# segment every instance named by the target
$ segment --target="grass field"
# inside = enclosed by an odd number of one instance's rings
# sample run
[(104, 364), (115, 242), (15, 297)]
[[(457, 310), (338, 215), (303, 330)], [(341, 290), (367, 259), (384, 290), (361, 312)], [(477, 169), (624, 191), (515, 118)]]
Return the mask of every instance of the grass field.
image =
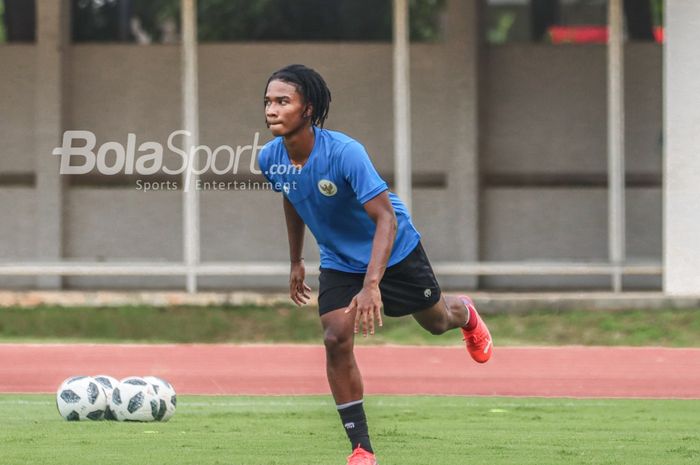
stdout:
[[(372, 397), (365, 402), (374, 443), (381, 465), (571, 465), (575, 464), (616, 465), (690, 465), (700, 463), (700, 433), (697, 426), (700, 415), (700, 402), (672, 400), (582, 400), (560, 399), (429, 397)], [(180, 399), (177, 413), (169, 423), (66, 422), (58, 416), (52, 395), (0, 395), (0, 461), (3, 465), (36, 464), (66, 465), (98, 463), (102, 465), (136, 465), (161, 463), (171, 465), (323, 465), (344, 464), (348, 446), (330, 397), (210, 397), (184, 396)]]
[[(273, 307), (164, 307), (70, 308), (50, 307), (0, 308), (0, 342), (67, 341), (100, 342), (287, 342), (319, 343), (322, 335), (316, 307), (297, 308), (290, 306), (280, 305)], [(583, 309), (559, 312), (534, 310), (525, 314), (502, 314), (484, 315), (497, 345), (603, 345), (700, 347), (700, 309), (602, 312)], [(462, 344), (459, 337), (436, 337), (420, 329), (411, 317), (399, 318), (385, 318), (385, 326), (363, 343), (432, 344)]]

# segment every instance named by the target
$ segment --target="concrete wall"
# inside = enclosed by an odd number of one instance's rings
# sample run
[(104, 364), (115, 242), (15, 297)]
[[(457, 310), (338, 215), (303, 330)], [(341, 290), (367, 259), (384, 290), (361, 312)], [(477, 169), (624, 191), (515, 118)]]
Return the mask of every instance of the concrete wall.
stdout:
[(147, 47), (104, 45), (74, 45), (67, 73), (69, 101), (66, 106), (66, 128), (90, 130), (96, 134), (98, 143), (115, 140), (125, 145), (128, 132), (136, 133), (137, 141), (153, 140), (165, 144), (167, 137), (173, 130), (181, 128), (180, 52), (178, 47), (159, 46)]
[[(488, 261), (549, 261), (554, 260), (607, 261), (606, 49), (600, 46), (538, 46), (530, 44), (513, 44), (488, 48), (485, 53), (483, 86), (485, 106), (482, 110), (481, 141), (482, 196), (480, 245), (481, 259)], [(626, 167), (628, 178), (627, 203), (627, 256), (629, 261), (661, 260), (662, 230), (661, 220), (662, 128), (662, 51), (659, 45), (632, 43), (626, 45)], [(609, 278), (555, 277), (492, 277), (481, 280), (482, 287), (522, 288), (527, 287), (558, 288), (609, 287)], [(660, 277), (626, 279), (628, 287), (660, 287)]]
[[(561, 261), (568, 260), (605, 262), (607, 258), (607, 193), (604, 188), (493, 188), (484, 190), (482, 212), (482, 255), (488, 261)], [(659, 188), (635, 188), (627, 190), (627, 254), (629, 261), (659, 261), (661, 254), (661, 227), (659, 219), (650, 215), (661, 215), (661, 193)], [(568, 288), (604, 288), (610, 285), (609, 277), (514, 277), (487, 277), (482, 280), (482, 286), (488, 288), (540, 288), (545, 289)], [(625, 282), (627, 288), (659, 288), (660, 277), (628, 277)]]
[[(328, 128), (337, 128), (363, 141), (380, 171), (390, 174), (393, 166), (391, 68), (391, 46), (387, 44), (310, 44), (302, 49), (294, 44), (200, 45), (200, 67), (201, 143), (209, 146), (250, 144), (258, 131), (262, 141), (270, 139), (263, 122), (261, 101), (265, 81), (270, 73), (282, 63), (304, 62), (323, 73), (334, 95)], [(179, 128), (179, 50), (175, 47), (150, 47), (83, 45), (74, 47), (71, 70), (71, 104), (68, 114), (68, 127), (91, 130), (97, 134), (98, 143), (113, 139), (125, 142), (126, 132), (136, 132), (137, 141), (154, 140), (164, 144), (170, 131)], [(133, 184), (119, 189), (81, 189), (70, 194), (71, 211), (79, 208), (86, 213), (71, 213), (67, 230), (67, 256), (73, 258), (180, 258), (180, 192), (164, 192), (157, 196), (135, 192)], [(201, 197), (202, 221), (202, 260), (285, 260), (287, 256), (286, 237), (279, 196), (269, 192), (205, 192)], [(449, 95), (441, 90), (449, 85), (452, 66), (443, 47), (422, 45), (412, 49), (413, 94), (417, 104), (414, 113), (414, 171), (447, 176), (452, 158), (456, 155), (450, 122), (453, 117), (443, 110), (451, 105)], [(426, 244), (435, 260), (451, 259), (460, 237), (448, 226), (456, 221), (449, 211), (448, 187), (415, 190), (416, 222), (426, 235)], [(170, 232), (144, 251), (136, 244), (133, 230), (152, 232), (137, 221), (140, 214), (151, 215), (158, 211), (163, 229)], [(69, 285), (129, 286), (141, 279), (74, 278), (69, 280)], [(102, 226), (109, 236), (98, 240), (83, 237), (84, 223)], [(230, 285), (232, 278), (208, 278), (200, 280), (203, 287)], [(308, 238), (305, 254), (308, 261), (315, 261), (319, 257), (312, 237)], [(149, 284), (181, 286), (180, 279), (148, 278)], [(254, 279), (257, 283), (267, 286), (284, 283), (286, 279)], [(248, 173), (248, 163), (242, 163), (240, 173)], [(125, 205), (118, 214), (114, 209)]]
[[(0, 187), (0, 237), (0, 260), (16, 262), (31, 260), (35, 257), (36, 239), (36, 197), (34, 189), (30, 187), (14, 186), (16, 187)], [(33, 286), (36, 280), (32, 278), (22, 277), (0, 277), (0, 287), (7, 288), (29, 288)]]
[[(363, 142), (381, 172), (390, 172), (393, 168), (393, 134), (390, 44), (305, 44), (303, 48), (293, 44), (215, 44), (199, 46), (200, 121), (200, 143), (212, 146), (250, 144), (256, 131), (260, 133), (262, 141), (269, 140), (262, 109), (262, 98), (265, 82), (271, 72), (285, 63), (302, 62), (317, 69), (326, 79), (333, 94), (333, 102), (326, 128), (342, 130)], [(125, 45), (78, 45), (73, 47), (70, 81), (71, 102), (68, 111), (67, 127), (93, 130), (99, 141), (116, 140), (125, 143), (127, 132), (135, 132), (138, 140), (153, 140), (165, 143), (168, 133), (182, 126), (180, 119), (179, 48), (166, 46), (140, 47)], [(452, 103), (445, 89), (450, 83), (453, 67), (443, 46), (415, 45), (411, 53), (413, 98), (418, 109), (413, 113), (414, 137), (414, 169), (418, 172), (442, 172), (454, 150), (449, 139), (450, 131), (448, 109)]]
[[(270, 138), (263, 122), (261, 99), (265, 81), (270, 72), (284, 63), (303, 61), (321, 71), (335, 95), (327, 127), (340, 129), (364, 142), (380, 171), (390, 174), (393, 167), (391, 69), (391, 46), (387, 44), (310, 44), (303, 49), (293, 44), (201, 45), (200, 50), (201, 143), (213, 146), (250, 144), (258, 131), (262, 142)], [(69, 100), (65, 112), (66, 128), (90, 130), (97, 135), (98, 144), (113, 140), (125, 143), (127, 133), (134, 132), (138, 142), (152, 140), (165, 144), (169, 132), (180, 128), (179, 48), (166, 46), (140, 47), (124, 45), (73, 45), (67, 76)], [(80, 185), (84, 180), (74, 178), (66, 194), (65, 258), (89, 260), (181, 259), (181, 196), (179, 192), (142, 193), (135, 190), (133, 182), (121, 179), (122, 186), (103, 188)], [(227, 192), (202, 194), (202, 259), (207, 260), (286, 260), (286, 238), (279, 197), (270, 192)], [(449, 86), (455, 63), (451, 61), (450, 50), (436, 45), (420, 45), (412, 48), (414, 110), (414, 165), (416, 173), (437, 174), (447, 179), (457, 153), (451, 125), (454, 116), (443, 110), (451, 106), (449, 95), (441, 90)], [(435, 260), (450, 259), (460, 247), (460, 237), (450, 225), (459, 219), (449, 213), (449, 186), (415, 190), (416, 219)], [(19, 97), (8, 88), (16, 80), (24, 93), (31, 93), (31, 66), (26, 76), (3, 79), (2, 106), (11, 114), (26, 115), (2, 126), (10, 150), (3, 149), (2, 162), (8, 171), (33, 171), (30, 164), (20, 162), (21, 147), (31, 147), (33, 107), (22, 104), (30, 95)], [(169, 278), (95, 278), (68, 278), (67, 286), (125, 287), (146, 283), (150, 286), (181, 286), (181, 280)], [(308, 238), (306, 255), (310, 262), (319, 258), (312, 238)], [(25, 55), (7, 52), (5, 60), (26, 64)], [(10, 250), (19, 238), (8, 234), (3, 241)], [(0, 203), (10, 209), (11, 197), (3, 196)], [(209, 279), (213, 285), (223, 285), (231, 280)], [(470, 235), (474, 250), (472, 260), (476, 259), (476, 238)], [(247, 163), (242, 163), (240, 172), (247, 173)], [(284, 282), (285, 278), (264, 284)], [(23, 118), (30, 122), (19, 126)]]
[(34, 171), (35, 162), (33, 133), (34, 119), (34, 110), (33, 106), (35, 74), (36, 48), (30, 45), (14, 45), (10, 46), (0, 46), (0, 108), (0, 139), (2, 143), (0, 162), (0, 174), (15, 173), (30, 173)]
[[(566, 174), (605, 176), (605, 50), (601, 47), (560, 47), (513, 45), (485, 49), (480, 92), (475, 91), (476, 57), (463, 60), (462, 50), (449, 43), (411, 46), (414, 173), (443, 175), (447, 185), (419, 187), (414, 191), (414, 216), (432, 260), (604, 260), (607, 251), (605, 190), (595, 186), (546, 187), (491, 185), (487, 181), (497, 175)], [(327, 127), (340, 129), (362, 141), (382, 173), (392, 172), (391, 45), (385, 44), (212, 44), (200, 46), (200, 142), (211, 146), (249, 144), (257, 130), (266, 141), (261, 102), (265, 80), (271, 71), (285, 63), (305, 62), (325, 75), (334, 96)], [(180, 127), (179, 48), (171, 46), (73, 45), (67, 72), (66, 128), (93, 130), (101, 143), (111, 139), (125, 143), (127, 132), (135, 132), (139, 141), (152, 140), (164, 142), (171, 131)], [(181, 192), (141, 193), (123, 179), (126, 185), (109, 187), (74, 185), (65, 194), (64, 254), (68, 259), (100, 260), (132, 259), (181, 260)], [(286, 238), (279, 197), (271, 192), (203, 192), (201, 203), (203, 261), (234, 260), (286, 260)], [(628, 172), (660, 176), (661, 82), (661, 53), (659, 47), (632, 45), (627, 49)], [(32, 89), (33, 69), (32, 46), (0, 46), (0, 60), (11, 65), (0, 68), (0, 106), (4, 115), (0, 124), (0, 173), (32, 171), (34, 157), (22, 158), (32, 143)], [(661, 199), (659, 186), (638, 186), (628, 192), (628, 253), (631, 259), (658, 259), (661, 255)], [(34, 211), (31, 185), (19, 189), (0, 186), (1, 231), (0, 260), (31, 258)], [(183, 287), (184, 278), (67, 278), (67, 287)], [(520, 287), (607, 286), (608, 280), (505, 277), (480, 281), (483, 287)], [(284, 286), (287, 278), (235, 280), (236, 287)], [(232, 287), (233, 278), (201, 278), (201, 287)], [(469, 287), (476, 283), (469, 278), (445, 279), (447, 287)], [(313, 239), (308, 237), (305, 255), (309, 261), (318, 259)], [(479, 161), (476, 157), (476, 104), (480, 104)], [(658, 286), (658, 279), (631, 283), (643, 287)], [(0, 277), (0, 287), (12, 287), (16, 282)]]
[[(34, 187), (35, 165), (34, 121), (35, 117), (34, 105), (36, 64), (36, 47), (31, 45), (0, 46), (0, 49), (0, 97), (0, 179), (7, 176), (9, 181), (0, 185), (0, 254), (0, 260), (16, 262), (33, 259), (36, 255), (38, 221), (37, 214), (37, 197)], [(8, 288), (29, 288), (35, 285), (36, 279), (29, 277), (0, 277), (0, 286)]]
[[(604, 46), (540, 46), (528, 44), (514, 44), (488, 48), (485, 53), (484, 76), (485, 106), (481, 128), (482, 146), (482, 169), (485, 174), (571, 173), (604, 175), (607, 170), (606, 50)], [(661, 174), (662, 158), (661, 144), (662, 124), (662, 49), (656, 44), (631, 43), (626, 45), (625, 62), (626, 87), (626, 155), (627, 173)]]

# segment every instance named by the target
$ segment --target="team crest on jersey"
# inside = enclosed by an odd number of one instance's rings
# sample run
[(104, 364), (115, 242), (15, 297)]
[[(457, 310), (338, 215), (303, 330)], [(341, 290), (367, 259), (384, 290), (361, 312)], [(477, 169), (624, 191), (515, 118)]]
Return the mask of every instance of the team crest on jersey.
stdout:
[(318, 183), (318, 188), (321, 193), (325, 196), (334, 196), (337, 192), (337, 187), (331, 180), (321, 179)]

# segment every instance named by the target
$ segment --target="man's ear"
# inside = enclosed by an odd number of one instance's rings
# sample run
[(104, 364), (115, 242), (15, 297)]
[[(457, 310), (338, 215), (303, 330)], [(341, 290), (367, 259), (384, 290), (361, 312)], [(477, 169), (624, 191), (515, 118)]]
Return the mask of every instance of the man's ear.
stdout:
[(313, 106), (309, 104), (308, 103), (303, 113), (303, 117), (307, 119), (311, 117), (313, 113)]

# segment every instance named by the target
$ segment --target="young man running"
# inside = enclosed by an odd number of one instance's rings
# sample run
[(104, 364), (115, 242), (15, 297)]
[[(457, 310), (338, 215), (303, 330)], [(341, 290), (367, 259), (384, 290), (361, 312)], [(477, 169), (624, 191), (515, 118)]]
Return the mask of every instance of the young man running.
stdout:
[(318, 301), (325, 342), (328, 380), (343, 425), (351, 443), (352, 453), (348, 458), (348, 465), (376, 465), (363, 407), (363, 384), (353, 353), (354, 333), (374, 334), (376, 325), (382, 326), (381, 306), (388, 317), (410, 315), (424, 328), (436, 336), (454, 328), (461, 328), (468, 352), (479, 363), (488, 362), (493, 350), (491, 335), (468, 296), (443, 296), (420, 241), (420, 237), (404, 205), (379, 176), (362, 145), (342, 133), (322, 129), (329, 110), (331, 94), (323, 78), (315, 71), (302, 65), (291, 65), (274, 72), (266, 84), (264, 99), (266, 123), (275, 138), (261, 149), (259, 160), (261, 169), (276, 191), (282, 192), (290, 255), (290, 297), (298, 305), (307, 304), (311, 290), (305, 281), (305, 269), (302, 254), (305, 225), (309, 227), (319, 245), (321, 260)]

